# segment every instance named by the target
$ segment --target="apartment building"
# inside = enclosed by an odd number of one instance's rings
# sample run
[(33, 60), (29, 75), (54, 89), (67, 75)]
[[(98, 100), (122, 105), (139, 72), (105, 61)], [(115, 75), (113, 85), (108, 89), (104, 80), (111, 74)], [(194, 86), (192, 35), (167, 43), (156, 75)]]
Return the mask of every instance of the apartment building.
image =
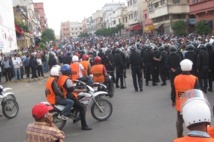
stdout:
[(151, 18), (155, 27), (155, 31), (160, 34), (162, 34), (167, 33), (165, 34), (173, 33), (173, 31), (171, 28), (172, 23), (178, 20), (185, 20), (189, 18), (189, 5), (187, 0), (147, 0), (147, 4), (148, 8), (149, 18)]
[(102, 25), (106, 28), (112, 27), (111, 26), (111, 19), (110, 15), (118, 8), (120, 7), (124, 7), (125, 5), (125, 3), (121, 3), (119, 2), (117, 3), (114, 2), (110, 3), (106, 3), (102, 9), (103, 13), (103, 24), (105, 25)]
[(34, 3), (34, 10), (39, 13), (40, 17), (40, 19), (41, 31), (44, 31), (47, 26), (48, 28), (47, 20), (44, 10), (44, 5), (41, 1), (40, 3)]
[(66, 21), (68, 22), (61, 22), (61, 29), (60, 27), (61, 37), (63, 39), (69, 39), (71, 36), (70, 29), (71, 31), (70, 25), (70, 21)]
[(73, 38), (75, 38), (79, 36), (83, 31), (82, 27), (82, 23), (76, 22), (71, 22), (70, 25), (70, 36)]
[(212, 33), (214, 34), (214, 0), (189, 0), (189, 2), (190, 14), (191, 18), (196, 18), (196, 21), (199, 21), (203, 20), (207, 21), (207, 22), (212, 29)]

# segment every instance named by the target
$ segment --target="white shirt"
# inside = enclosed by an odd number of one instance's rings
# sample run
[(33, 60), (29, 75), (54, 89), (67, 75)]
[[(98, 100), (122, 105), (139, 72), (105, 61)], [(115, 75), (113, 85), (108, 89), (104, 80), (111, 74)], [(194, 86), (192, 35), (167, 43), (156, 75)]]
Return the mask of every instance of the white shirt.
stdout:
[(13, 57), (12, 62), (14, 66), (14, 68), (19, 68), (23, 65), (22, 64), (21, 58), (17, 57), (15, 58), (14, 59)]

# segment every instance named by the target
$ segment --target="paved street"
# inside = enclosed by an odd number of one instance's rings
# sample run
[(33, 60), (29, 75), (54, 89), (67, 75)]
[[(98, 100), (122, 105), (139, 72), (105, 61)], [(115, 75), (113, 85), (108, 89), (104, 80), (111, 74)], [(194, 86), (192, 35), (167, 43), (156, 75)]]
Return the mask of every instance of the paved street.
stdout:
[[(136, 142), (154, 142), (158, 140), (160, 142), (169, 142), (176, 137), (175, 123), (176, 119), (176, 114), (175, 110), (171, 107), (170, 94), (169, 96), (170, 89), (168, 81), (168, 85), (163, 87), (159, 85), (154, 87), (151, 86), (145, 87), (143, 92), (135, 92), (132, 84), (132, 80), (130, 75), (130, 71), (128, 71), (128, 77), (126, 81), (128, 88), (123, 90), (119, 89), (116, 90), (115, 97), (109, 100), (112, 102), (114, 109), (113, 113), (109, 120), (104, 122), (99, 122), (94, 119), (91, 115), (89, 109), (87, 112), (87, 123), (94, 129), (91, 131), (82, 131), (79, 123), (73, 124), (71, 120), (68, 121), (65, 128), (63, 129), (66, 135), (65, 142)], [(1, 142), (25, 142), (25, 133), (26, 127), (29, 123), (34, 121), (31, 115), (31, 110), (32, 106), (41, 101), (45, 100), (44, 89), (45, 82), (48, 78), (44, 78), (35, 82), (31, 82), (9, 83), (3, 84), (4, 87), (12, 87), (16, 95), (20, 108), (19, 114), (16, 118), (9, 120), (4, 117), (0, 117), (0, 136)], [(214, 101), (214, 94), (209, 93), (208, 96), (212, 105)]]

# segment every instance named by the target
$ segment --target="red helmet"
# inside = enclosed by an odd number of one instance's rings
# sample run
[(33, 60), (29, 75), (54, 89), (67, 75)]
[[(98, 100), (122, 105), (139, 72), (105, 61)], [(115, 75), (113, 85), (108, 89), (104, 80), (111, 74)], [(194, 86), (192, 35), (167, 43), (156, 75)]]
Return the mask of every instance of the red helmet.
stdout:
[(98, 56), (97, 55), (94, 59), (94, 63), (101, 63), (101, 58)]
[(85, 53), (82, 57), (83, 60), (88, 60), (89, 58), (90, 57), (86, 54)]

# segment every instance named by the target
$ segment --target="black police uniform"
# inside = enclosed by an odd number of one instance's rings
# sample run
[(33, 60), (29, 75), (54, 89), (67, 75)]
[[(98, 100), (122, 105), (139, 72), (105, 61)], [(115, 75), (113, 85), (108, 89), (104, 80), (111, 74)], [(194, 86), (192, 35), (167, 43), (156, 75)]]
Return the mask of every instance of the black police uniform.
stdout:
[(199, 80), (200, 88), (206, 93), (207, 93), (208, 81), (209, 65), (209, 54), (206, 50), (206, 47), (203, 45), (199, 45), (200, 50), (198, 54), (197, 61), (197, 69), (199, 73)]
[(114, 59), (114, 63), (116, 70), (116, 88), (119, 88), (118, 82), (120, 78), (120, 83), (121, 89), (125, 88), (125, 86), (123, 86), (123, 80), (124, 82), (123, 78), (123, 74), (125, 69), (125, 63), (123, 61), (122, 54), (121, 56), (120, 49), (116, 49)]
[[(133, 46), (131, 49), (130, 61), (132, 73), (133, 83), (135, 90), (136, 91), (138, 91), (138, 87), (139, 86), (140, 91), (143, 91), (142, 73), (142, 61), (141, 54), (138, 52), (136, 50)], [(136, 76), (138, 79), (138, 85), (137, 84)]]

